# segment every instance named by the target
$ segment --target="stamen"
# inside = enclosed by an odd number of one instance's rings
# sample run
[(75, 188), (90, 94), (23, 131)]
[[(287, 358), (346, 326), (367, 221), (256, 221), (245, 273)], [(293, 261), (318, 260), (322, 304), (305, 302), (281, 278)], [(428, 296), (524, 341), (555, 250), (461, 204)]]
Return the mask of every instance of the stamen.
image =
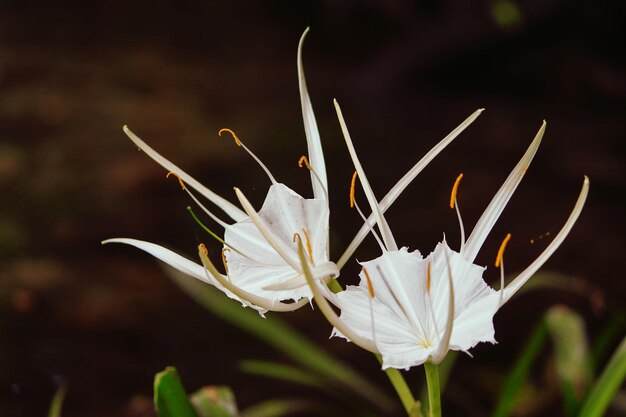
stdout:
[(166, 178), (169, 178), (170, 175), (173, 175), (178, 179), (179, 183), (183, 190), (186, 190), (186, 187), (181, 177), (176, 173), (172, 171), (170, 171), (166, 174)]
[(221, 128), (223, 129), (219, 130), (218, 135), (219, 137), (224, 132), (230, 133), (232, 136), (237, 146), (241, 147), (242, 145), (242, 144), (235, 132), (228, 128)]
[(431, 262), (429, 261), (427, 265), (427, 275), (426, 286), (426, 290), (428, 294), (430, 293), (431, 283)]
[(228, 270), (227, 259), (226, 261), (225, 252), (230, 250), (226, 248), (224, 248), (223, 250), (222, 248), (221, 255), (222, 260), (225, 270), (225, 271), (227, 275), (229, 271)]
[(298, 162), (298, 166), (301, 168), (302, 168), (304, 164), (308, 170), (312, 170), (312, 168), (306, 156), (304, 155), (302, 155), (299, 160)]
[(204, 254), (204, 255), (208, 256), (208, 251), (206, 247), (203, 243), (201, 243), (199, 244), (199, 248)]
[(312, 247), (310, 239), (308, 234), (305, 228), (302, 228), (302, 230), (306, 240), (306, 244), (307, 250), (309, 257), (310, 260), (313, 264), (313, 258)]
[(497, 256), (495, 262), (495, 267), (499, 267), (503, 260), (503, 256), (505, 248), (511, 237), (511, 233), (508, 233), (504, 239), (498, 251)]
[(450, 201), (450, 208), (453, 209), (455, 205), (457, 192), (460, 182), (464, 175), (463, 173), (460, 173), (456, 179), (451, 192)]
[(242, 256), (252, 260), (254, 259), (245, 254), (228, 243), (214, 232), (207, 227), (197, 216), (191, 207), (188, 206), (187, 209), (196, 223), (204, 230), (220, 243), (226, 246), (236, 252)]
[(349, 197), (350, 195), (350, 207), (353, 208), (355, 203), (355, 190), (357, 175), (357, 171), (355, 171), (352, 177), (351, 181), (350, 192)]
[(368, 286), (369, 294), (372, 299), (375, 297), (375, 294), (372, 282), (368, 272), (366, 268), (364, 267), (363, 266), (362, 271), (364, 274), (365, 275)]

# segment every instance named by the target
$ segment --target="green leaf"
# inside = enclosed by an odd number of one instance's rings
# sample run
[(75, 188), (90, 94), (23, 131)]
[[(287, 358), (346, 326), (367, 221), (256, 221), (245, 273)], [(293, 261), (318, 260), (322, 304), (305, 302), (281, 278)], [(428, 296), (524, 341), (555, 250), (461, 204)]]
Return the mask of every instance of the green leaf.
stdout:
[(603, 372), (596, 382), (590, 393), (585, 400), (578, 417), (598, 417), (603, 416), (610, 403), (626, 377), (626, 336), (622, 341), (605, 367)]
[(67, 390), (65, 385), (61, 385), (57, 390), (53, 398), (49, 408), (48, 417), (61, 417), (62, 406)]
[(242, 307), (240, 303), (228, 298), (220, 291), (209, 285), (181, 273), (171, 268), (167, 268), (166, 272), (182, 290), (197, 302), (222, 319), (236, 326), (282, 352), (296, 362), (302, 365), (319, 376), (336, 381), (345, 389), (366, 399), (386, 410), (394, 409), (396, 405), (383, 391), (348, 366), (329, 355), (307, 339), (274, 314), (264, 319), (260, 317), (257, 312), (251, 309)]
[(278, 363), (258, 360), (245, 360), (240, 363), (240, 369), (245, 372), (261, 376), (268, 377), (324, 390), (331, 391), (328, 386), (325, 379), (323, 379), (314, 374), (295, 367)]
[(543, 319), (536, 326), (507, 378), (495, 409), (492, 414), (492, 417), (505, 417), (510, 415), (515, 406), (519, 393), (527, 378), (530, 369), (541, 351), (547, 340), (548, 334), (548, 329)]
[(163, 371), (155, 375), (154, 382), (154, 402), (157, 413), (159, 417), (198, 417), (192, 405), (189, 400), (175, 368), (173, 367), (168, 367)]
[(545, 316), (547, 325), (552, 338), (554, 347), (557, 373), (559, 377), (566, 415), (573, 416), (579, 408), (589, 386), (591, 378), (591, 362), (587, 338), (585, 331), (584, 321), (580, 315), (565, 306), (558, 305), (549, 309)]
[(622, 334), (626, 333), (626, 315), (620, 312), (612, 315), (608, 321), (600, 330), (594, 341), (591, 351), (591, 367), (594, 372), (599, 373), (599, 365), (610, 354), (609, 349), (618, 339)]
[(235, 397), (231, 389), (226, 386), (205, 386), (191, 395), (190, 400), (200, 417), (235, 417), (239, 415)]

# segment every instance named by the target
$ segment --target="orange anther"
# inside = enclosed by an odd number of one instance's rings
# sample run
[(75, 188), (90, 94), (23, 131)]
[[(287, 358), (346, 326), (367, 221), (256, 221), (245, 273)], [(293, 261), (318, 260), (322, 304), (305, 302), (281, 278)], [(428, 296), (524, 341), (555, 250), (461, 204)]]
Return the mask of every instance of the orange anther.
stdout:
[(427, 293), (430, 293), (431, 283), (431, 264), (432, 263), (428, 262), (427, 267), (427, 272), (426, 289)]
[(305, 155), (301, 156), (298, 162), (298, 166), (301, 168), (304, 166), (302, 165), (306, 166), (307, 169), (312, 170), (312, 167), (311, 167), (307, 158)]
[(241, 142), (235, 132), (228, 128), (222, 128), (218, 133), (219, 137), (224, 132), (230, 133), (232, 136), (236, 144), (241, 147), (242, 146)]
[(228, 270), (227, 261), (225, 256), (225, 252), (230, 250), (226, 248), (224, 248), (223, 250), (222, 248), (221, 255), (222, 260), (225, 270), (225, 271), (228, 275)]
[(305, 228), (302, 228), (302, 230), (306, 240), (307, 249), (307, 253), (308, 251), (310, 261), (313, 262), (313, 258), (312, 247), (310, 239), (308, 234)]
[(511, 237), (511, 233), (508, 233), (504, 239), (498, 251), (497, 256), (495, 262), (495, 267), (499, 267), (502, 262), (504, 252), (505, 248)]
[(203, 252), (205, 256), (208, 256), (208, 251), (206, 247), (202, 242), (201, 244), (199, 244), (198, 248)]
[(172, 175), (176, 177), (178, 179), (179, 183), (183, 190), (186, 190), (186, 187), (183, 181), (180, 176), (176, 173), (172, 171), (171, 171), (167, 173), (166, 178), (169, 178), (170, 175)]
[(460, 173), (456, 179), (452, 189), (450, 200), (450, 208), (453, 209), (455, 204), (456, 198), (457, 193), (460, 182), (464, 175), (463, 173)]
[(355, 189), (357, 176), (357, 172), (356, 170), (352, 176), (349, 197), (350, 195), (350, 207), (352, 208), (354, 207), (355, 199)]
[(369, 294), (371, 298), (374, 298), (375, 296), (373, 285), (371, 279), (367, 270), (364, 266), (362, 269), (362, 271), (367, 280)]

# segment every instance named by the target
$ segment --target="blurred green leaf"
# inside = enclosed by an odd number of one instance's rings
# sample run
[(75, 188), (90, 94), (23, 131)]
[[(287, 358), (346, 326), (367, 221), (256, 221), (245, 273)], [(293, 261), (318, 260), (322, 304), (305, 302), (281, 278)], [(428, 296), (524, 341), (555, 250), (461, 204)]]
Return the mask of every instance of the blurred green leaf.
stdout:
[(235, 397), (231, 389), (225, 386), (206, 386), (191, 394), (190, 399), (199, 417), (235, 417), (239, 415)]
[(168, 367), (163, 371), (155, 375), (154, 383), (154, 403), (159, 417), (198, 417), (192, 405), (189, 400), (175, 368), (173, 367)]
[(626, 377), (626, 336), (614, 353), (587, 397), (579, 413), (579, 417), (599, 417), (603, 415)]
[(295, 383), (333, 392), (329, 389), (325, 380), (311, 373), (295, 367), (274, 362), (255, 360), (245, 360), (240, 363), (240, 368), (245, 372), (253, 374)]
[(548, 329), (544, 320), (541, 320), (536, 326), (533, 331), (505, 382), (504, 387), (499, 397), (498, 402), (494, 411), (491, 417), (505, 417), (511, 415), (517, 401), (521, 389), (527, 379), (528, 374), (531, 367), (547, 341), (548, 333)]
[(609, 349), (612, 344), (616, 342), (619, 337), (626, 332), (626, 315), (621, 312), (612, 315), (608, 321), (599, 332), (594, 341), (591, 352), (591, 369), (597, 373), (601, 362), (609, 355)]
[(57, 390), (53, 398), (49, 408), (48, 417), (61, 417), (62, 407), (67, 390), (65, 385), (61, 385)]
[(307, 415), (324, 415), (323, 411), (317, 404), (310, 401), (291, 399), (276, 399), (272, 400), (268, 400), (251, 407), (241, 413), (241, 417), (280, 417), (295, 413), (307, 413)]
[(556, 367), (560, 382), (563, 401), (566, 414), (570, 416), (575, 415), (586, 393), (591, 379), (590, 356), (583, 318), (578, 314), (565, 306), (557, 305), (549, 309), (545, 316), (547, 325), (553, 341), (556, 363)]
[(316, 373), (320, 376), (339, 383), (346, 389), (368, 400), (385, 410), (393, 410), (396, 405), (385, 393), (362, 376), (343, 363), (333, 358), (296, 331), (274, 314), (264, 319), (260, 317), (257, 312), (251, 309), (242, 307), (240, 303), (228, 298), (220, 291), (198, 280), (185, 275), (171, 268), (165, 268), (168, 274), (181, 289), (197, 302), (225, 321), (236, 326), (282, 352), (296, 362)]

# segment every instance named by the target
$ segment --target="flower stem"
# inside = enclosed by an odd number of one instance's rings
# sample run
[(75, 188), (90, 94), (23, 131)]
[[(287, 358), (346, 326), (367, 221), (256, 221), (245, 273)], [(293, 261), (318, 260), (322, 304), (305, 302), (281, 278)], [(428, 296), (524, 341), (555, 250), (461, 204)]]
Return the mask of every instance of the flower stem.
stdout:
[(439, 382), (438, 366), (430, 362), (425, 362), (424, 366), (428, 391), (429, 409), (429, 417), (441, 417), (442, 413), (441, 412), (440, 387)]
[[(403, 406), (409, 416), (414, 407), (415, 403), (415, 399), (406, 382), (403, 376), (399, 370), (393, 368), (389, 368), (384, 371), (396, 392), (401, 401)], [(380, 363), (382, 363), (382, 359), (380, 354), (375, 354), (376, 357)]]

